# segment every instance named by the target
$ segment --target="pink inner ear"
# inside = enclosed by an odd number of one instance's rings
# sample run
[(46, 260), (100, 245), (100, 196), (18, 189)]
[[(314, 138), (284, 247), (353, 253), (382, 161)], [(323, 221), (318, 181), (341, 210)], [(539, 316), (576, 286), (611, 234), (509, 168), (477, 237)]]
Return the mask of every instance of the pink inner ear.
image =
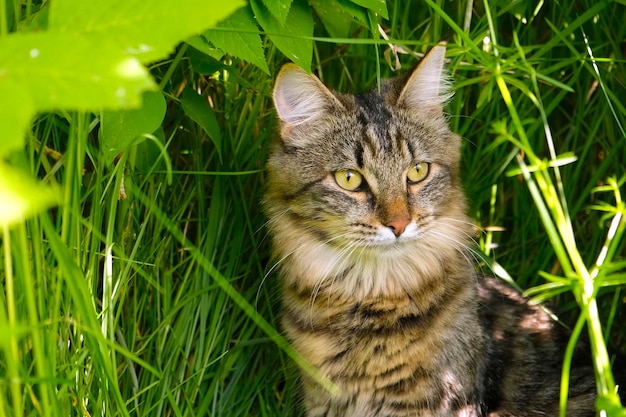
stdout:
[(274, 100), (277, 112), (281, 120), (286, 123), (292, 125), (296, 125), (307, 122), (320, 113), (324, 106), (323, 99), (320, 93), (315, 79), (298, 67), (288, 64), (282, 69), (277, 78), (274, 90)]
[(293, 126), (314, 121), (325, 115), (329, 107), (334, 106), (341, 105), (331, 92), (314, 76), (307, 74), (305, 71), (293, 64), (286, 64), (280, 72), (277, 78), (273, 94), (275, 106), (279, 117), (284, 123)]
[(274, 91), (274, 95), (273, 95), (275, 107), (280, 119), (284, 121), (287, 121), (292, 118), (293, 109), (295, 105), (288, 100), (288, 97), (282, 89), (278, 89), (278, 84)]

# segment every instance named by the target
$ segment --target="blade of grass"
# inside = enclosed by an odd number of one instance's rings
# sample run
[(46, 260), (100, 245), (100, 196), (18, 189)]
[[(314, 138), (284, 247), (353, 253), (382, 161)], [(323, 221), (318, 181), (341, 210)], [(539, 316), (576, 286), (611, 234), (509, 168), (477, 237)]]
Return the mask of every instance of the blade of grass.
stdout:
[(155, 217), (181, 245), (189, 251), (194, 259), (203, 269), (208, 274), (212, 277), (219, 286), (255, 324), (290, 357), (305, 371), (311, 375), (314, 379), (328, 390), (332, 392), (336, 390), (334, 384), (322, 375), (319, 370), (306, 361), (299, 353), (293, 349), (280, 333), (279, 333), (262, 317), (258, 315), (254, 308), (228, 281), (213, 265), (181, 232), (158, 207), (151, 203), (144, 193), (129, 182), (127, 186), (142, 204), (152, 212)]

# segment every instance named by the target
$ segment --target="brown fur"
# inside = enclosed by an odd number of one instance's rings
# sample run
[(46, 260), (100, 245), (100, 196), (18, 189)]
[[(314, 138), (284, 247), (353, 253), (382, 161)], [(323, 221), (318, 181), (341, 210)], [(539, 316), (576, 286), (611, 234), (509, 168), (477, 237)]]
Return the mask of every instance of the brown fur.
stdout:
[[(494, 279), (476, 277), (469, 248), (473, 227), (468, 218), (460, 178), (460, 138), (449, 130), (441, 107), (449, 95), (443, 69), (444, 47), (436, 47), (408, 77), (386, 81), (380, 90), (354, 96), (331, 92), (320, 81), (289, 63), (277, 78), (274, 97), (281, 124), (281, 138), (275, 143), (268, 163), (269, 185), (264, 205), (283, 284), (283, 327), (293, 346), (339, 388), (333, 395), (304, 374), (304, 405), (308, 416), (532, 416), (557, 415), (561, 361), (567, 334), (539, 308), (531, 306), (516, 292)], [(569, 416), (594, 416), (595, 385), (592, 368), (583, 360), (573, 371)], [(334, 172), (351, 169), (363, 177), (363, 186), (349, 192), (335, 181)], [(425, 179), (414, 183), (407, 178), (408, 170), (420, 163), (430, 168)], [(583, 347), (574, 359), (585, 358)]]

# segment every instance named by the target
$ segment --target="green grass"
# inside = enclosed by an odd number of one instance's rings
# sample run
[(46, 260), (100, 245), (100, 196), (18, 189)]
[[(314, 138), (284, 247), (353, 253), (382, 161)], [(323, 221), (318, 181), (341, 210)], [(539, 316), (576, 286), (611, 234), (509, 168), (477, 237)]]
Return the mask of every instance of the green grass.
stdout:
[[(272, 77), (254, 66), (228, 56), (216, 62), (183, 45), (170, 58), (149, 68), (167, 99), (167, 116), (153, 138), (133, 146), (112, 166), (98, 146), (99, 113), (67, 111), (39, 115), (28, 134), (26, 151), (12, 162), (60, 188), (61, 206), (16, 226), (2, 229), (0, 270), (0, 415), (17, 416), (298, 416), (297, 359), (275, 332), (279, 298), (276, 274), (269, 274), (269, 247), (259, 202), (262, 197), (267, 146), (274, 136), (275, 120), (271, 102)], [(497, 262), (533, 297), (552, 300), (563, 312), (563, 319), (574, 324), (581, 315), (592, 325), (576, 329), (589, 333), (597, 363), (598, 390), (611, 402), (612, 377), (607, 352), (626, 351), (626, 312), (623, 289), (626, 280), (624, 184), (626, 180), (626, 78), (624, 53), (626, 6), (615, 2), (578, 1), (544, 2), (535, 15), (535, 2), (475, 1), (468, 15), (465, 2), (388, 0), (389, 20), (378, 20), (394, 43), (421, 55), (442, 38), (448, 39), (449, 70), (454, 77), (456, 93), (447, 109), (453, 129), (463, 137), (465, 182), (473, 218), (483, 230), (476, 238), (490, 263)], [(317, 21), (312, 66), (327, 84), (342, 91), (358, 91), (377, 85), (377, 77), (394, 76), (385, 58), (389, 46), (354, 22), (350, 39), (333, 40)], [(201, 93), (211, 103), (221, 140), (208, 136), (181, 101), (184, 86)], [(265, 38), (265, 56), (273, 75), (286, 58)], [(405, 71), (420, 59), (411, 54), (398, 56)]]

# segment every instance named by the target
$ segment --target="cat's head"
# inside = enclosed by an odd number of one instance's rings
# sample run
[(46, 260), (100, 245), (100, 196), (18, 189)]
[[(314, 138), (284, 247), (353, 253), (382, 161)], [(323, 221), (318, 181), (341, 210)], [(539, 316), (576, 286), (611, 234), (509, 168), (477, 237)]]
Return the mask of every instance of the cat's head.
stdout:
[(343, 251), (346, 255), (365, 252), (387, 254), (408, 249), (450, 247), (458, 249), (467, 241), (469, 225), (465, 216), (466, 207), (459, 176), (460, 154), (460, 138), (450, 131), (442, 108), (449, 96), (449, 84), (444, 71), (445, 46), (436, 46), (411, 73), (404, 77), (384, 81), (380, 88), (357, 96), (332, 92), (316, 78), (293, 64), (284, 65), (277, 78), (273, 96), (280, 123), (280, 138), (274, 145), (268, 164), (269, 181), (265, 207), (270, 218), (269, 225), (280, 252), (294, 251), (307, 240)]

